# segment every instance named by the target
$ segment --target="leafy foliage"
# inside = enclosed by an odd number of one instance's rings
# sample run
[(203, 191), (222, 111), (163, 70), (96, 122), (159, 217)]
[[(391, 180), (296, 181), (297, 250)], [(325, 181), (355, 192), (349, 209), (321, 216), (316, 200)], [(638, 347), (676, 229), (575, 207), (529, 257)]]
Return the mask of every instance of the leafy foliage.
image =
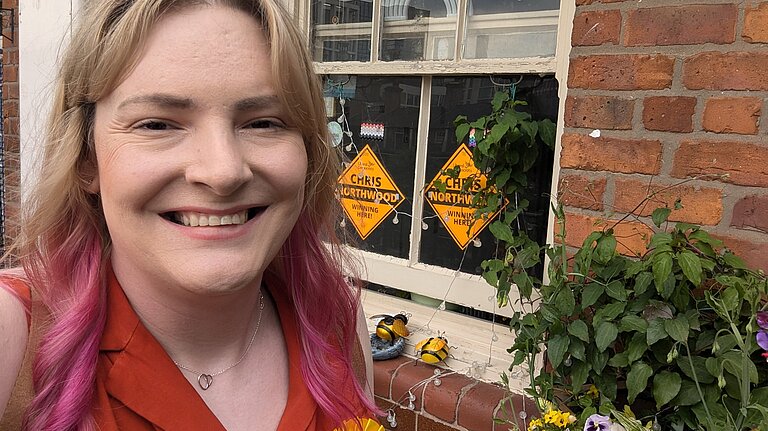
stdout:
[[(566, 250), (563, 208), (554, 209), (559, 220), (556, 245), (542, 246), (515, 229), (514, 220), (527, 207), (524, 201), (515, 208), (506, 208), (503, 216), (489, 226), (504, 253), (482, 262), (484, 280), (496, 288), (499, 305), (507, 305), (512, 287), (517, 289), (520, 297), (534, 311), (514, 313), (510, 326), (517, 338), (508, 350), (513, 356), (510, 368), (524, 364), (532, 368), (546, 347), (548, 365), (533, 376), (528, 392), (538, 400), (555, 402), (561, 408), (567, 407), (583, 420), (594, 414), (611, 415), (635, 426), (641, 422), (625, 416), (616, 408), (626, 406), (644, 422), (650, 421), (667, 430), (746, 430), (768, 423), (768, 368), (756, 342), (756, 312), (768, 309), (768, 281), (763, 273), (751, 270), (718, 240), (700, 227), (684, 223), (669, 226), (670, 208), (658, 208), (650, 217), (657, 230), (646, 254), (634, 260), (617, 253), (617, 240), (611, 228), (591, 233), (570, 258)], [(490, 178), (485, 187), (472, 188), (477, 219), (494, 212), (512, 195), (526, 186), (525, 174), (538, 157), (539, 143), (554, 144), (554, 125), (547, 120), (535, 121), (515, 108), (523, 102), (510, 100), (506, 93), (498, 93), (492, 102), (492, 113), (473, 122), (462, 116), (455, 120), (457, 140), (463, 141), (473, 129), (483, 130), (472, 155), (476, 166)], [(544, 252), (549, 258), (548, 283), (544, 283), (530, 270), (540, 263)]]

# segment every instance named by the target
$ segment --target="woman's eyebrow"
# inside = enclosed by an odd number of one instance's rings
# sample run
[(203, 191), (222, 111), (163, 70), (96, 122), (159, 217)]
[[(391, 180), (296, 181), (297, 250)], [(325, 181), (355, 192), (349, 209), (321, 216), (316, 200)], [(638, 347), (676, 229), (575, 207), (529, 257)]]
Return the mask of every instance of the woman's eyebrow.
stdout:
[(162, 93), (156, 93), (154, 94), (150, 94), (133, 96), (126, 99), (118, 105), (118, 109), (122, 109), (128, 106), (146, 104), (178, 109), (189, 109), (194, 107), (194, 102), (190, 99)]
[(235, 103), (235, 111), (255, 111), (280, 105), (280, 99), (275, 95), (266, 95), (264, 96), (258, 96), (242, 99)]

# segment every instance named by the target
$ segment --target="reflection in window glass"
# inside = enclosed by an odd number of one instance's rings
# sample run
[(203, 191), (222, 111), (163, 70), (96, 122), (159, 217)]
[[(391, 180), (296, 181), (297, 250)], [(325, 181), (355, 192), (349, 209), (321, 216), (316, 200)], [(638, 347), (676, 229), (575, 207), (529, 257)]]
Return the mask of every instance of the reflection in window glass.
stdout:
[(558, 15), (560, 0), (470, 0), (465, 46), (463, 54), (464, 58), (512, 58), (554, 56), (556, 44)]
[[(346, 219), (339, 235), (347, 242), (367, 251), (408, 259), (413, 193), (418, 123), (420, 112), (421, 77), (382, 77), (352, 76), (342, 89), (335, 89), (326, 81), (326, 97), (334, 97), (333, 108), (329, 113), (329, 121), (338, 121), (342, 111), (338, 96), (340, 93), (345, 98), (343, 118), (354, 135), (351, 139), (346, 135), (342, 144), (345, 159), (351, 161), (365, 146), (369, 146), (406, 199), (397, 209), (401, 214), (391, 213), (362, 241), (350, 220)], [(383, 137), (377, 134), (372, 124), (383, 124)]]
[(372, 0), (312, 0), (312, 10), (311, 21), (312, 25), (313, 55), (314, 60), (319, 62), (336, 61), (369, 61), (371, 49), (372, 10)]
[(455, 42), (457, 11), (457, 2), (453, 0), (382, 0), (382, 11), (384, 19), (380, 53), (380, 60), (386, 61), (403, 60), (415, 61), (426, 60), (444, 60), (453, 59), (453, 49)]
[[(426, 183), (431, 181), (460, 145), (456, 142), (453, 121), (459, 114), (473, 119), (490, 112), (490, 103), (496, 90), (488, 77), (457, 77), (435, 77), (432, 81), (432, 94), (427, 156)], [(422, 234), (420, 253), (421, 262), (454, 269), (460, 268), (463, 272), (481, 274), (480, 262), (496, 254), (496, 244), (492, 235), (487, 228), (478, 236), (480, 244), (470, 243), (463, 252), (429, 206), (425, 202), (423, 216), (428, 227)], [(521, 221), (520, 227), (533, 239), (543, 243), (546, 238), (553, 156), (553, 152), (543, 145), (539, 161), (529, 173), (529, 188), (519, 197), (530, 200), (529, 208)], [(521, 108), (531, 113), (535, 119), (549, 118), (556, 122), (558, 105), (557, 84), (554, 77), (538, 77), (526, 77), (517, 87), (516, 98), (527, 101), (530, 105)]]

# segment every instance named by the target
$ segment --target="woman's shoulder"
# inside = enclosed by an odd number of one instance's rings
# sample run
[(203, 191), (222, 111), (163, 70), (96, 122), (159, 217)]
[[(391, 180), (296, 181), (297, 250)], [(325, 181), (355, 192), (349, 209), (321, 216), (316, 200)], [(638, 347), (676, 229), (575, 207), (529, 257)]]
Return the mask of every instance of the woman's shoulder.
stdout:
[(5, 365), (0, 369), (0, 418), (4, 412), (22, 365), (26, 349), (29, 329), (28, 305), (30, 300), (30, 291), (28, 285), (19, 277), (0, 272), (0, 345), (0, 363)]

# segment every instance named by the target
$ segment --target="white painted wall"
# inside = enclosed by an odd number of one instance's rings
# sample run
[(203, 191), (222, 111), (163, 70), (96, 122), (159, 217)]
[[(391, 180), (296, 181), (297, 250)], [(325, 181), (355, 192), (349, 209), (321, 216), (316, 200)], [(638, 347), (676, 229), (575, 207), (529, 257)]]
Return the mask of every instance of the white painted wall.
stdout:
[(50, 106), (52, 83), (54, 79), (55, 66), (63, 47), (69, 37), (73, 14), (79, 7), (81, 0), (20, 0), (18, 33), (19, 41), (19, 77), (20, 95), (21, 193), (24, 200), (30, 184), (35, 177), (36, 167), (41, 153), (43, 132)]

